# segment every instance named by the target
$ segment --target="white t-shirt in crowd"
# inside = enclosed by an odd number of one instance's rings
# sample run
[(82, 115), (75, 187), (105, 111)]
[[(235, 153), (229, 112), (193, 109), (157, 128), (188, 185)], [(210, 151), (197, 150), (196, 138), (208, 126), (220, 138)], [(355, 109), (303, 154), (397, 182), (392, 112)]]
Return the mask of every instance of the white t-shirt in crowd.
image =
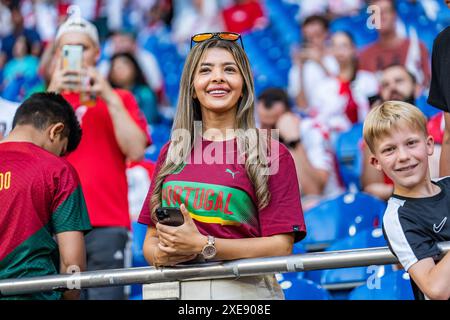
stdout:
[[(297, 97), (300, 92), (301, 81), (304, 80), (304, 90), (306, 99), (309, 105), (310, 103), (311, 95), (317, 83), (328, 76), (326, 72), (321, 65), (316, 62), (311, 60), (307, 60), (303, 65), (303, 76), (299, 65), (293, 64), (289, 72), (288, 79), (288, 94), (293, 100)], [(327, 55), (322, 58), (322, 64), (331, 75), (337, 75), (339, 72), (339, 66), (334, 56)]]
[(300, 128), (302, 144), (308, 158), (312, 166), (318, 169), (324, 170), (330, 173), (329, 177), (324, 189), (322, 197), (325, 198), (336, 196), (344, 191), (339, 181), (335, 159), (335, 157), (331, 145), (328, 132), (323, 126), (314, 119), (310, 118), (303, 118), (300, 123)]
[(4, 137), (10, 132), (12, 128), (12, 124), (14, 117), (16, 111), (20, 104), (6, 100), (0, 97), (0, 140)]
[[(326, 77), (316, 82), (311, 94), (310, 105), (308, 109), (309, 114), (310, 114), (329, 130), (335, 132), (342, 132), (350, 129), (352, 124), (345, 113), (345, 109), (348, 103), (348, 97), (339, 94), (340, 86), (339, 80), (335, 77)], [(352, 96), (358, 107), (358, 120), (363, 122), (369, 110), (369, 103), (368, 98), (377, 94), (379, 90), (379, 85), (376, 76), (370, 72), (361, 70), (357, 72), (355, 79), (351, 85)]]

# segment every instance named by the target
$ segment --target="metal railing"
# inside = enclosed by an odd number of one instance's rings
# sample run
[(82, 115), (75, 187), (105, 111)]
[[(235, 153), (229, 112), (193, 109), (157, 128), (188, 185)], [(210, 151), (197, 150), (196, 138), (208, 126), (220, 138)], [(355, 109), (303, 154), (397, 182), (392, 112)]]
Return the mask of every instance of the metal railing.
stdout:
[[(245, 259), (223, 262), (215, 262), (193, 265), (187, 265), (161, 268), (147, 267), (105, 270), (76, 273), (69, 275), (58, 275), (4, 280), (0, 281), (0, 295), (14, 295), (67, 289), (118, 286), (136, 284), (161, 283), (182, 280), (192, 280), (226, 278), (234, 278), (272, 273), (299, 272), (323, 269), (331, 269), (377, 265), (381, 265), (399, 263), (396, 258), (387, 247), (372, 248), (300, 254), (280, 257)], [(444, 254), (450, 250), (450, 241), (438, 244), (440, 251)]]

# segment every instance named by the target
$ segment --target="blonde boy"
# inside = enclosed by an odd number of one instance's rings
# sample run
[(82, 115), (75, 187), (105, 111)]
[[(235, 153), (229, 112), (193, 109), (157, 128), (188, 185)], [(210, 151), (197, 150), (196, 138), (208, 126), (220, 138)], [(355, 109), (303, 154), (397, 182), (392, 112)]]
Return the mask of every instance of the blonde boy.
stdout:
[(436, 263), (440, 254), (437, 243), (450, 240), (450, 222), (447, 223), (447, 218), (450, 214), (450, 177), (441, 178), (436, 181), (431, 181), (428, 164), (428, 157), (433, 154), (434, 143), (433, 138), (427, 133), (426, 119), (419, 109), (412, 105), (401, 101), (388, 101), (372, 109), (365, 121), (363, 132), (364, 138), (372, 153), (370, 162), (378, 170), (383, 171), (394, 183), (394, 191), (388, 202), (387, 208), (383, 220), (383, 230), (390, 248), (426, 298), (433, 299), (450, 299), (450, 254), (446, 254), (441, 261)]

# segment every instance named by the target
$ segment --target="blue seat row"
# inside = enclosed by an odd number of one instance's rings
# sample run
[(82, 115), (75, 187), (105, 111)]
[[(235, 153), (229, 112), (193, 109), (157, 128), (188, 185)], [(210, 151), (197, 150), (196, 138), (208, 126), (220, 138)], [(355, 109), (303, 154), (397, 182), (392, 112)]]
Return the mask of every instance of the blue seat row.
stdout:
[(366, 193), (359, 192), (357, 193), (345, 193), (334, 198), (322, 201), (321, 203), (305, 212), (305, 222), (308, 230), (308, 234), (302, 242), (308, 251), (313, 251), (322, 250), (330, 246), (338, 240), (357, 235), (360, 231), (372, 229), (379, 227), (380, 221), (386, 207), (386, 203)]

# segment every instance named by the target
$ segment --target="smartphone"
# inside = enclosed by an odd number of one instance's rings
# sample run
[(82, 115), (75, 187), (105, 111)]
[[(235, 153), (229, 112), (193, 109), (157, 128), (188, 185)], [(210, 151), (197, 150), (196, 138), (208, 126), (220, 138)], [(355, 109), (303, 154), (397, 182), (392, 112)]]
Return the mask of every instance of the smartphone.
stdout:
[(179, 226), (183, 224), (184, 222), (184, 218), (182, 213), (180, 209), (178, 208), (166, 207), (156, 208), (156, 217), (159, 223), (161, 223), (165, 225), (174, 226)]
[(62, 49), (63, 59), (62, 64), (63, 62), (63, 69), (68, 70), (74, 70), (76, 71), (81, 70), (82, 66), (83, 47), (80, 45), (64, 45)]
[(381, 101), (381, 98), (379, 94), (376, 94), (376, 95), (368, 97), (369, 106), (371, 106), (377, 101)]

